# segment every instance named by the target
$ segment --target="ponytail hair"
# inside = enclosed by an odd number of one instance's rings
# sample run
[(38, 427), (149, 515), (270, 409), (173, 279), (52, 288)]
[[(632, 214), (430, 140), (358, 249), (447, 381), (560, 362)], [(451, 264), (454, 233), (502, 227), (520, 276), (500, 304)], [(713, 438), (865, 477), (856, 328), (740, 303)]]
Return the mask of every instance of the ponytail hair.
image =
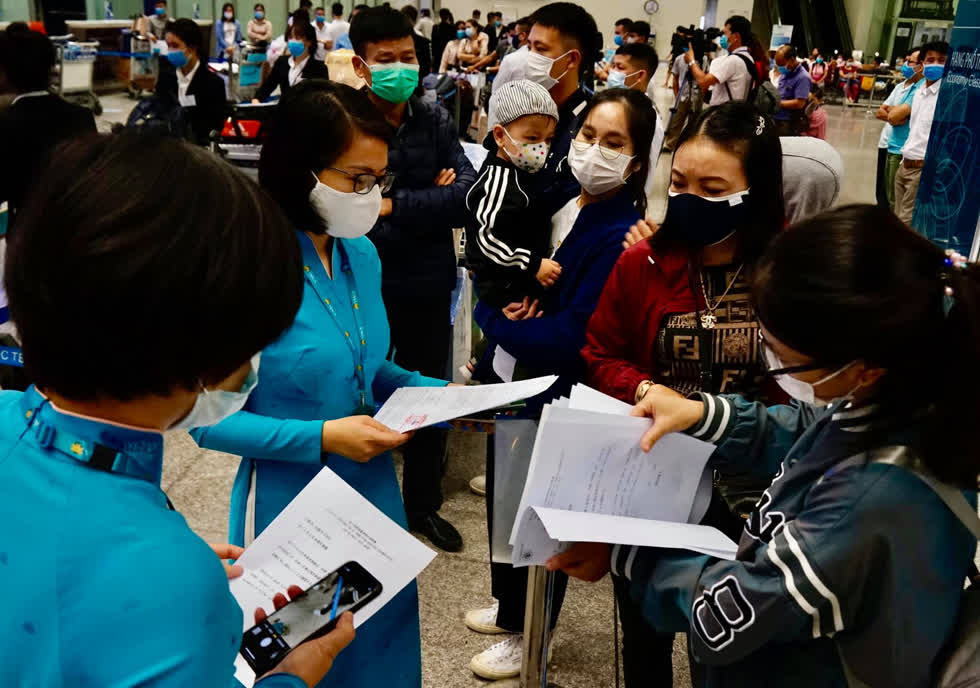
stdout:
[(980, 412), (980, 266), (956, 267), (943, 251), (907, 227), (892, 212), (874, 205), (849, 205), (820, 214), (797, 224), (775, 238), (753, 274), (753, 302), (759, 321), (783, 343), (831, 367), (859, 359), (887, 371), (878, 384), (877, 401), (891, 423), (920, 423), (925, 433), (915, 448), (928, 468), (939, 480), (976, 490), (980, 461), (974, 438)]

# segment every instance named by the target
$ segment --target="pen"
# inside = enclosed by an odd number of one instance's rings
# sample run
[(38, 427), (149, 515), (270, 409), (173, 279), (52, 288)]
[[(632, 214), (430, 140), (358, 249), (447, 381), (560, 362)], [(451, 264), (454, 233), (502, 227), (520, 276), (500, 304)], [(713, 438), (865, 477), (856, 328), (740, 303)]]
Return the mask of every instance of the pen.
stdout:
[(337, 614), (340, 596), (343, 584), (343, 576), (339, 576), (338, 579), (336, 590), (333, 601), (331, 615), (330, 620), (331, 622), (335, 620), (337, 616)]

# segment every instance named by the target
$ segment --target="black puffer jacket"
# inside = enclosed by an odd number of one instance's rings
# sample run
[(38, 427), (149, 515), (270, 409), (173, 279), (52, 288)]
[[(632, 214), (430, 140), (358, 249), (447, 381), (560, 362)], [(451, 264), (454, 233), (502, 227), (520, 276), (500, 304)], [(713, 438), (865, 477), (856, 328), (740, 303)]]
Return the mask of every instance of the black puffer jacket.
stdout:
[[(438, 105), (430, 105), (413, 96), (410, 100), (406, 120), (399, 129), (389, 149), (388, 169), (397, 176), (389, 195), (392, 201), (392, 214), (379, 220), (369, 235), (380, 253), (383, 285), (410, 292), (427, 292), (444, 289), (451, 290), (455, 285), (455, 252), (452, 242), (452, 228), (465, 226), (466, 219), (465, 195), (476, 180), (476, 172), (466, 157), (459, 142), (455, 124), (446, 110)], [(457, 180), (449, 186), (435, 187), (434, 181), (442, 169), (454, 169)]]

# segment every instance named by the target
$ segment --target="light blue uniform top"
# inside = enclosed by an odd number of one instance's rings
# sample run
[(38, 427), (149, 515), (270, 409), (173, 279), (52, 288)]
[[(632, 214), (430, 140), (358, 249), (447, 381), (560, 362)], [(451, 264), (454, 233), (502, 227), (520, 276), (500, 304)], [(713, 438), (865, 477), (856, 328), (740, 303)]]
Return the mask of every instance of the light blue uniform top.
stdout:
[[(73, 688), (146, 685), (178, 688), (235, 686), (233, 664), (242, 639), (242, 613), (229, 591), (226, 575), (216, 555), (169, 506), (160, 486), (164, 436), (61, 412), (32, 387), (26, 392), (0, 391), (0, 525), (0, 588), (6, 592), (0, 615), (3, 631), (0, 646), (0, 674), (4, 686), (69, 686)], [(306, 686), (297, 676), (277, 674), (258, 683), (263, 688), (300, 688)]]
[[(338, 455), (321, 455), (322, 422), (349, 416), (361, 405), (357, 365), (363, 365), (366, 405), (385, 401), (396, 388), (404, 386), (444, 386), (448, 382), (404, 370), (386, 358), (391, 338), (381, 291), (381, 265), (370, 239), (335, 240), (332, 258), (333, 281), (328, 277), (310, 238), (299, 232), (306, 280), (300, 309), (291, 327), (262, 353), (258, 382), (243, 410), (215, 426), (191, 432), (201, 446), (243, 456), (231, 495), (230, 542), (243, 544), (247, 524), (258, 536), (325, 464), (398, 524), (407, 524), (391, 455), (386, 453), (362, 464)], [(323, 685), (398, 688), (416, 688), (422, 684), (417, 592), (413, 583), (359, 629), (354, 643), (340, 655)], [(250, 489), (254, 489), (254, 523), (246, 524), (246, 505)], [(359, 361), (356, 365), (347, 339), (353, 340)], [(351, 286), (356, 288), (358, 304), (356, 321)], [(344, 270), (341, 241), (349, 261), (349, 270)], [(327, 299), (338, 319), (330, 315)]]

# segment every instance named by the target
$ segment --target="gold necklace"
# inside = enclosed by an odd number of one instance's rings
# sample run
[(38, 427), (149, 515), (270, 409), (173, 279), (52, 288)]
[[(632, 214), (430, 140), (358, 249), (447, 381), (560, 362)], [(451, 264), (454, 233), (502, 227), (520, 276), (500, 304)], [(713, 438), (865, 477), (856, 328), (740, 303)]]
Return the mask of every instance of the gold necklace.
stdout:
[(718, 308), (737, 280), (744, 266), (744, 262), (739, 267), (734, 276), (723, 293), (712, 306), (708, 297), (703, 276), (703, 272), (698, 272), (707, 311), (700, 316), (701, 324), (704, 329), (713, 329), (717, 321), (714, 311)]

